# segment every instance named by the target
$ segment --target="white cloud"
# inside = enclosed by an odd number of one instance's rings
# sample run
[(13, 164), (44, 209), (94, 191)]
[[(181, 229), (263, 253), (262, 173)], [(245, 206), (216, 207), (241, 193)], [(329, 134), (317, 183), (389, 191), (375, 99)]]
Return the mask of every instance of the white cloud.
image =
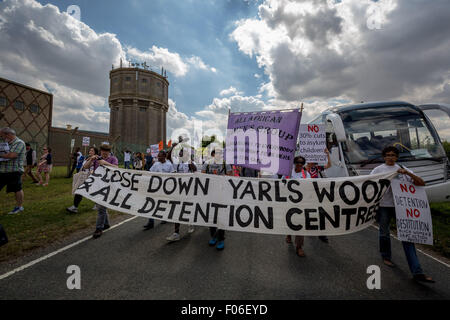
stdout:
[(7, 0), (0, 3), (0, 69), (3, 77), (46, 91), (50, 90), (54, 94), (53, 126), (63, 126), (68, 122), (85, 130), (108, 131), (109, 112), (98, 112), (97, 107), (103, 107), (109, 92), (109, 82), (108, 73), (113, 63), (118, 63), (120, 58), (125, 56), (120, 43), (114, 34), (108, 33), (97, 33), (88, 26), (65, 13), (60, 12), (56, 6), (49, 4), (44, 6), (34, 0)]
[[(185, 76), (190, 69), (207, 70), (211, 72), (218, 72), (215, 68), (209, 66), (203, 62), (201, 58), (194, 56), (184, 58), (168, 49), (155, 46), (144, 52), (132, 47), (124, 48), (116, 35), (109, 33), (97, 33), (87, 25), (64, 12), (60, 12), (58, 8), (51, 4), (43, 5), (33, 0), (6, 0), (0, 3), (0, 66), (1, 76), (42, 90), (49, 91), (54, 95), (53, 126), (64, 126), (69, 123), (82, 129), (109, 132), (109, 112), (104, 111), (109, 93), (109, 73), (112, 65), (118, 66), (120, 59), (127, 62), (127, 57), (144, 61), (158, 68), (162, 66), (177, 76)], [(186, 121), (187, 116), (178, 112), (174, 106), (170, 109), (168, 117), (175, 128), (177, 123)]]
[(153, 46), (148, 50), (150, 51), (143, 52), (135, 48), (129, 47), (126, 49), (127, 54), (132, 60), (135, 59), (147, 62), (151, 66), (158, 68), (162, 66), (172, 73), (177, 77), (186, 75), (189, 69), (188, 64), (182, 59), (178, 53), (171, 52), (166, 48), (160, 48)]
[(319, 104), (339, 98), (353, 102), (403, 99), (416, 104), (431, 101), (449, 102), (450, 92), (446, 84), (450, 83), (450, 62), (448, 54), (450, 50), (450, 35), (447, 31), (450, 27), (450, 7), (446, 1), (437, 1), (432, 3), (426, 1), (388, 0), (373, 1), (369, 0), (318, 1), (306, 0), (301, 2), (292, 0), (267, 0), (259, 6), (259, 14), (257, 18), (238, 21), (230, 37), (237, 43), (239, 50), (251, 58), (255, 57), (259, 65), (268, 76), (269, 81), (261, 86), (261, 92), (265, 92), (269, 97), (286, 102), (299, 101), (314, 101)]
[(241, 95), (244, 93), (237, 90), (237, 89), (232, 86), (231, 86), (227, 89), (225, 89), (220, 92), (220, 96), (231, 95)]
[(191, 67), (193, 68), (210, 71), (216, 73), (217, 70), (205, 64), (201, 58), (196, 56), (192, 56), (188, 58), (183, 58), (177, 53), (171, 52), (166, 48), (160, 48), (156, 46), (152, 46), (149, 50), (144, 52), (132, 47), (126, 47), (126, 53), (129, 58), (147, 62), (151, 66), (161, 66), (173, 73), (175, 77), (183, 77), (188, 73)]

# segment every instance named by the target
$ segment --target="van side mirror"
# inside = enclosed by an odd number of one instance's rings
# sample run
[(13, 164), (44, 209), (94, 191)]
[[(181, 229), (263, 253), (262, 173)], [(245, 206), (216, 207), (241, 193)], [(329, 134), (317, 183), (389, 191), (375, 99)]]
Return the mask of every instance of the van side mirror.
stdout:
[(336, 136), (337, 141), (340, 142), (345, 142), (346, 138), (344, 126), (342, 120), (338, 115), (334, 113), (329, 113), (331, 114), (326, 115), (326, 119), (332, 123), (333, 129)]

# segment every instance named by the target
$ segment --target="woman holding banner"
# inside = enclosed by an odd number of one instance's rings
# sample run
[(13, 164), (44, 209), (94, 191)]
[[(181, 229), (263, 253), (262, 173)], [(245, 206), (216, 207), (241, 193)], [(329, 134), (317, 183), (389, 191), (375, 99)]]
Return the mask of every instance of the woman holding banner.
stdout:
[[(305, 157), (304, 159), (302, 156), (298, 156), (294, 158), (294, 167), (291, 174), (290, 178), (293, 179), (302, 179), (311, 178), (311, 177), (309, 173), (304, 166), (306, 162)], [(302, 248), (304, 241), (304, 236), (295, 236), (296, 252), (296, 254), (300, 257), (304, 257), (305, 255), (304, 251)], [(288, 244), (292, 243), (292, 240), (290, 235), (286, 235), (286, 241)]]
[[(173, 165), (175, 172), (182, 173), (193, 173), (197, 171), (197, 168), (195, 163), (192, 159), (189, 161), (188, 155), (184, 156), (184, 152), (183, 147), (179, 152), (178, 163)], [(167, 241), (172, 242), (177, 241), (181, 239), (180, 234), (180, 229), (181, 223), (174, 223), (174, 233), (170, 235), (166, 239)], [(173, 149), (178, 143), (174, 143), (172, 149), (171, 149), (167, 158), (173, 162), (172, 157), (172, 153)], [(192, 225), (188, 225), (188, 233), (193, 233), (195, 229)]]
[[(118, 159), (111, 155), (111, 146), (106, 144), (102, 144), (100, 148), (100, 157), (98, 156), (93, 157), (85, 163), (85, 167), (89, 167), (93, 166), (94, 171), (100, 166), (107, 166), (115, 168), (119, 167), (118, 166)], [(96, 224), (96, 229), (93, 236), (94, 240), (102, 235), (102, 231), (108, 228), (110, 224), (109, 223), (109, 218), (107, 208), (103, 206), (97, 205), (98, 214)]]
[[(91, 173), (92, 173), (94, 168), (94, 164), (93, 160), (97, 159), (98, 157), (98, 153), (99, 153), (98, 149), (94, 147), (90, 147), (88, 154), (88, 158), (85, 159), (81, 167), (82, 174), (79, 175), (81, 175), (84, 173), (86, 176), (86, 172)], [(78, 207), (83, 198), (81, 195), (75, 194), (73, 204), (71, 207), (65, 209), (69, 212), (72, 213), (78, 213)], [(76, 182), (74, 187), (77, 187), (72, 191), (74, 192), (78, 186), (82, 184), (81, 180), (80, 182)], [(104, 229), (109, 227), (110, 226), (105, 226)], [(88, 161), (90, 163), (87, 165)], [(75, 180), (75, 175), (74, 178)]]
[[(390, 267), (396, 267), (391, 258), (390, 227), (391, 217), (395, 217), (395, 208), (392, 190), (389, 186), (389, 188), (380, 202), (380, 206), (378, 210), (379, 236), (379, 248), (384, 264)], [(389, 146), (383, 149), (382, 153), (385, 163), (373, 169), (371, 174), (376, 174), (384, 172), (391, 172), (395, 171), (399, 173), (399, 180), (406, 180), (418, 186), (424, 186), (425, 182), (419, 177), (413, 174), (413, 172), (405, 167), (397, 164), (399, 153), (398, 149), (393, 146)], [(434, 283), (435, 281), (430, 277), (424, 274), (420, 265), (416, 252), (414, 243), (402, 241), (403, 248), (405, 253), (410, 270), (412, 272), (414, 280), (424, 282)]]
[[(322, 178), (322, 171), (327, 169), (331, 167), (332, 165), (330, 157), (330, 153), (326, 147), (324, 151), (326, 153), (328, 161), (326, 165), (324, 167), (320, 166), (319, 167), (317, 163), (311, 162), (307, 163), (306, 165), (306, 169), (309, 173), (312, 179), (313, 178)], [(322, 241), (326, 243), (329, 241), (327, 236), (319, 236), (318, 238)]]

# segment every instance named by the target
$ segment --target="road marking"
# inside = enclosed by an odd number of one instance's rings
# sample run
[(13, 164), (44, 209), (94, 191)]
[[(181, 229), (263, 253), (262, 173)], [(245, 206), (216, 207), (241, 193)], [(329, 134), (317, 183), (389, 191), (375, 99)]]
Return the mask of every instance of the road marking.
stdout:
[[(421, 250), (416, 248), (416, 250), (432, 259), (439, 262), (449, 268), (450, 268), (450, 265), (430, 255)], [(391, 233), (391, 237), (392, 237), (397, 240), (400, 241), (395, 235)], [(380, 228), (374, 225), (373, 225), (371, 226), (378, 230)]]
[[(90, 239), (92, 239), (92, 236), (88, 236), (78, 241), (60, 249), (53, 252), (35, 260), (2, 275), (0, 275), (0, 280), (4, 279), (14, 274), (30, 267), (49, 258), (69, 249), (78, 245)], [(121, 225), (137, 218), (139, 216), (135, 216), (131, 218), (121, 222), (104, 231), (105, 233)]]

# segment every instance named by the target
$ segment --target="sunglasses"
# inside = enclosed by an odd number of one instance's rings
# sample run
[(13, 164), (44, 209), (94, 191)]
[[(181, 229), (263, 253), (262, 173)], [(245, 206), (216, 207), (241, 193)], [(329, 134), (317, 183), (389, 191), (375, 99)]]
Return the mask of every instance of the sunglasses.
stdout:
[(304, 165), (306, 163), (304, 162), (295, 162), (295, 164), (299, 164)]

